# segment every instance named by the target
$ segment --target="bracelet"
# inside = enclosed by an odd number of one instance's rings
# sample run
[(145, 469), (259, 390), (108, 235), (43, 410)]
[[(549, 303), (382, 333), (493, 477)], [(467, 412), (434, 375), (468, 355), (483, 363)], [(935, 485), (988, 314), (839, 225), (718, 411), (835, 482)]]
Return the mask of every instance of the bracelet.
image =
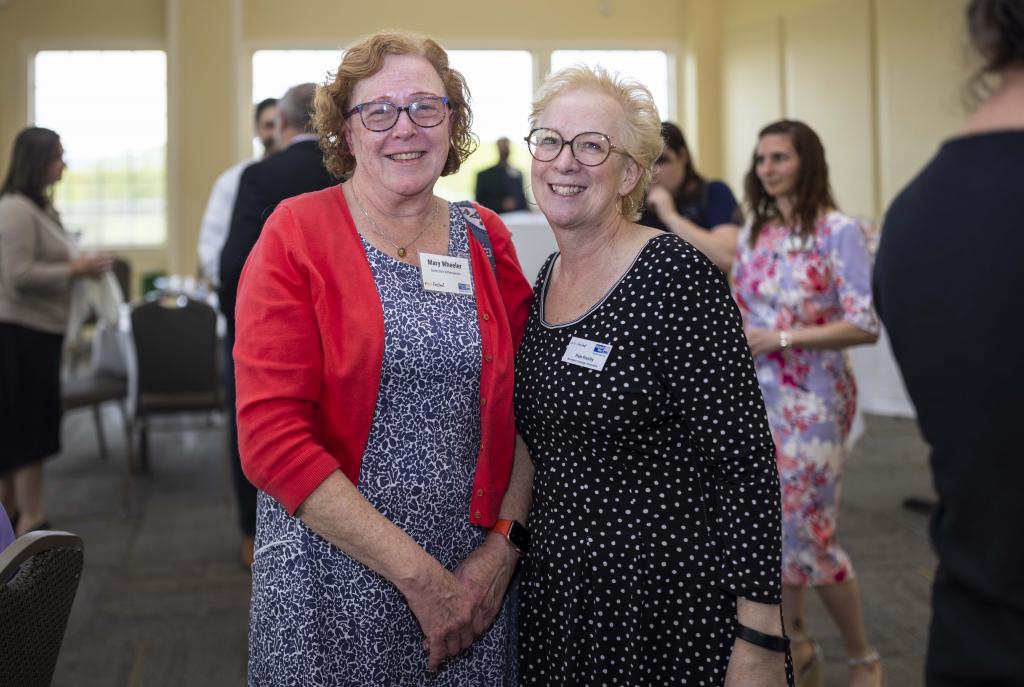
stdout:
[(752, 644), (774, 652), (784, 653), (789, 650), (790, 640), (785, 634), (781, 636), (766, 634), (737, 622), (736, 625), (736, 637)]
[(780, 349), (786, 349), (790, 347), (792, 342), (791, 336), (791, 332), (788, 330), (784, 330), (779, 332), (779, 341)]

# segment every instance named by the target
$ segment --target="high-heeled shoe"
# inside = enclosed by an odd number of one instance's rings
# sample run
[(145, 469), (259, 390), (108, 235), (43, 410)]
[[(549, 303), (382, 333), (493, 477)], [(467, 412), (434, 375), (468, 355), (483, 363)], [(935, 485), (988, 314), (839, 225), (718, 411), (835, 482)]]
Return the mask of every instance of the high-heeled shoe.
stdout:
[(877, 650), (872, 649), (862, 657), (848, 658), (847, 661), (848, 668), (866, 667), (874, 664), (878, 664), (879, 676), (879, 686), (886, 687), (887, 683), (887, 677), (881, 663), (881, 656)]
[(800, 641), (809, 643), (812, 648), (811, 659), (798, 668), (794, 665), (795, 677), (795, 687), (824, 687), (824, 660), (822, 652), (818, 644), (813, 640), (808, 638)]

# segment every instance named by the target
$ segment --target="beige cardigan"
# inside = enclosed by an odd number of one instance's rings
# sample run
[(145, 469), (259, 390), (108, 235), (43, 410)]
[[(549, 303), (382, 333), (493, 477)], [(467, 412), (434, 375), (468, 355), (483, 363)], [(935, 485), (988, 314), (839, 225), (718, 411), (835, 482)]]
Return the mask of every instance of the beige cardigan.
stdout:
[(69, 318), (71, 274), (70, 268), (71, 252), (71, 241), (55, 216), (39, 208), (29, 198), (17, 193), (9, 193), (0, 197), (0, 320), (49, 333), (64, 334)]

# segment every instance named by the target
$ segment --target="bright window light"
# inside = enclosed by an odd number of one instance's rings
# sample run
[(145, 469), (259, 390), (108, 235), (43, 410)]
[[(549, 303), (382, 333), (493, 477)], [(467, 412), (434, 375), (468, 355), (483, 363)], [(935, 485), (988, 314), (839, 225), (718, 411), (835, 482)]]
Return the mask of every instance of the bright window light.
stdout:
[(551, 72), (576, 64), (584, 64), (590, 66), (602, 66), (608, 70), (633, 79), (643, 84), (650, 90), (661, 117), (665, 121), (674, 115), (669, 107), (670, 80), (669, 75), (669, 57), (664, 51), (639, 50), (557, 50), (551, 53)]
[(342, 51), (337, 49), (329, 50), (261, 50), (254, 52), (252, 60), (252, 95), (254, 104), (268, 97), (280, 98), (289, 88), (298, 84), (311, 82), (321, 86), (336, 71), (341, 60)]
[(465, 161), (457, 174), (441, 178), (436, 188), (439, 195), (450, 200), (474, 199), (476, 176), (480, 171), (496, 164), (498, 159), (496, 140), (503, 136), (509, 138), (511, 143), (510, 164), (523, 172), (529, 186), (529, 153), (523, 140), (529, 130), (528, 122), (529, 110), (533, 94), (533, 57), (528, 51), (496, 50), (448, 50), (450, 65), (464, 75), (472, 97), (473, 131), (481, 141), (478, 150)]
[(163, 244), (166, 236), (166, 162), (167, 130), (166, 57), (164, 51), (41, 51), (35, 55), (33, 104), (34, 124), (55, 130), (61, 138), (68, 167), (55, 189), (55, 205), (66, 228), (86, 247), (113, 247)]
[[(339, 65), (343, 52), (337, 49), (319, 49), (315, 50), (261, 50), (254, 52), (252, 60), (252, 99), (253, 105), (269, 97), (280, 98), (290, 87), (303, 83), (314, 83), (321, 85), (331, 78)], [(255, 136), (252, 141), (253, 149), (253, 157), (258, 159), (263, 153), (263, 146)]]
[[(528, 174), (530, 158), (522, 139), (528, 132), (528, 113), (533, 91), (531, 54), (527, 51), (473, 50), (449, 50), (448, 55), (452, 66), (465, 76), (472, 96), (471, 106), (474, 115), (473, 132), (479, 137), (480, 147), (463, 165), (458, 174), (442, 178), (437, 185), (438, 194), (451, 200), (472, 199), (474, 194), (476, 174), (497, 162), (496, 140), (504, 135), (512, 141), (511, 164)], [(337, 70), (342, 54), (340, 50), (260, 50), (253, 54), (253, 103), (268, 97), (279, 97), (291, 86), (304, 82), (324, 83)], [(261, 149), (254, 144), (254, 154), (258, 156)]]

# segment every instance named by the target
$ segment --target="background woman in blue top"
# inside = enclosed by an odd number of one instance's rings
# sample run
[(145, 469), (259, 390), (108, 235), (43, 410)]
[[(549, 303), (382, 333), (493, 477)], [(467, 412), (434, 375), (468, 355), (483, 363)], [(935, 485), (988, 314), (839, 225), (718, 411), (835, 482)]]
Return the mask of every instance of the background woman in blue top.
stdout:
[(720, 181), (707, 181), (696, 171), (683, 134), (679, 127), (670, 122), (663, 122), (660, 129), (666, 148), (656, 162), (653, 181), (646, 200), (646, 208), (639, 222), (644, 225), (676, 233), (702, 252), (721, 270), (728, 272), (734, 260), (741, 217), (736, 199), (727, 185)]

